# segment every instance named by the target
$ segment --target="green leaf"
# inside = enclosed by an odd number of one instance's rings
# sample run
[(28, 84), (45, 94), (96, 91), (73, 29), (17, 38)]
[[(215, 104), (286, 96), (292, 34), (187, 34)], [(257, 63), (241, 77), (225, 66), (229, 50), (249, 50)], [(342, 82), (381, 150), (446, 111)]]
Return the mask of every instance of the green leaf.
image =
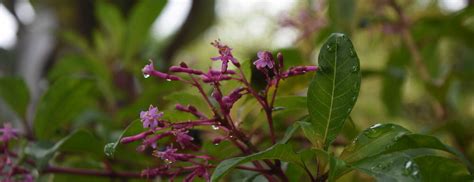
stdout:
[[(119, 9), (113, 5), (102, 1), (96, 1), (96, 9), (95, 13), (101, 25), (105, 30), (111, 42), (110, 42), (108, 51), (114, 53), (120, 50), (118, 46), (123, 46), (122, 41), (124, 37), (124, 28), (125, 22), (123, 17)], [(96, 40), (96, 48), (100, 47)]]
[(93, 84), (90, 80), (67, 78), (63, 78), (56, 81), (42, 97), (39, 103), (34, 124), (34, 129), (36, 136), (40, 139), (46, 139), (51, 138), (62, 132), (67, 132), (64, 130), (59, 130), (73, 120), (76, 116), (93, 103), (93, 99), (91, 91)]
[(12, 109), (21, 117), (25, 117), (25, 114), (30, 98), (28, 89), (23, 79), (15, 77), (2, 77), (4, 78), (0, 78), (0, 96), (10, 107)]
[(330, 161), (329, 163), (330, 165), (328, 181), (331, 182), (335, 181), (337, 178), (339, 173), (340, 174), (344, 172), (341, 172), (347, 169), (346, 165), (344, 161), (337, 158), (333, 156), (330, 156)]
[[(340, 159), (344, 161), (350, 166), (363, 171), (375, 177), (380, 180), (391, 180), (400, 179), (405, 180), (406, 175), (404, 176), (399, 176), (402, 174), (401, 170), (405, 164), (400, 163), (400, 161), (408, 162), (413, 160), (412, 152), (419, 151), (417, 156), (421, 156), (429, 154), (429, 150), (438, 150), (447, 152), (452, 154), (459, 158), (469, 169), (473, 169), (469, 161), (465, 158), (463, 154), (451, 147), (444, 144), (435, 137), (431, 136), (416, 134), (412, 134), (406, 129), (400, 126), (392, 124), (377, 124), (365, 130), (347, 147), (344, 150), (340, 156)], [(345, 170), (337, 173), (336, 178), (349, 171)]]
[(134, 120), (136, 121), (131, 122), (122, 132), (115, 142), (107, 143), (104, 147), (104, 153), (107, 157), (114, 158), (114, 155), (119, 144), (121, 139), (125, 136), (128, 135), (138, 134), (142, 129), (142, 125), (140, 121), (138, 120)]
[(356, 138), (352, 144), (346, 147), (340, 156), (341, 159), (350, 164), (361, 160), (367, 158), (380, 154), (385, 151), (387, 146), (394, 144), (398, 138), (405, 134), (409, 133), (409, 131), (402, 127), (397, 125), (391, 124), (377, 124), (365, 130), (358, 136)]
[(308, 90), (308, 108), (313, 126), (316, 132), (317, 143), (317, 147), (321, 147), (327, 148), (340, 132), (356, 101), (359, 91), (361, 79), (359, 60), (351, 42), (349, 38), (343, 34), (336, 33), (331, 35), (321, 49), (319, 56), (319, 69), (313, 78)]
[(443, 157), (423, 154), (413, 155), (400, 152), (393, 152), (395, 153), (386, 154), (375, 157), (368, 158), (352, 165), (355, 168), (374, 177), (379, 181), (468, 181), (473, 180), (465, 166), (455, 160)]
[(56, 152), (61, 151), (77, 152), (86, 153), (92, 154), (97, 156), (97, 153), (100, 146), (100, 142), (93, 136), (88, 132), (81, 130), (74, 132), (54, 144), (50, 142), (44, 141), (35, 142), (31, 145), (27, 147), (25, 153), (33, 157), (37, 168), (41, 170), (42, 169), (47, 166), (49, 162), (53, 157)]
[(312, 124), (312, 123), (306, 121), (309, 121), (309, 117), (306, 118), (302, 120), (304, 121), (299, 121), (298, 123), (302, 129), (303, 133), (308, 140), (315, 146), (319, 145), (318, 144), (317, 132)]
[(132, 8), (130, 18), (128, 22), (127, 36), (125, 44), (125, 48), (124, 50), (126, 63), (135, 54), (136, 54), (140, 47), (144, 42), (149, 34), (150, 28), (168, 1), (160, 0), (141, 0)]
[(269, 148), (263, 151), (253, 154), (246, 156), (233, 158), (222, 161), (216, 168), (213, 173), (211, 177), (211, 181), (218, 181), (218, 179), (222, 177), (230, 171), (231, 169), (240, 164), (249, 162), (257, 160), (270, 159), (276, 159), (288, 162), (297, 164), (301, 166), (304, 165), (299, 155), (294, 152), (292, 147), (290, 144), (286, 144), (294, 133), (300, 126), (296, 124), (291, 126), (286, 130), (285, 135), (282, 140), (281, 140), (276, 144)]
[(415, 161), (418, 166), (420, 166), (420, 174), (422, 178), (422, 181), (438, 182), (453, 181), (470, 181), (474, 180), (474, 179), (470, 174), (463, 164), (451, 159), (446, 158), (437, 156), (423, 156), (415, 158)]
[(369, 175), (374, 177), (378, 181), (387, 181), (392, 182), (401, 181), (407, 182), (416, 181), (422, 181), (419, 173), (420, 168), (414, 161), (410, 155), (403, 153), (398, 152), (382, 155), (376, 157), (372, 157), (354, 164), (351, 166)]
[(213, 173), (211, 177), (211, 181), (216, 181), (223, 176), (228, 173), (231, 169), (240, 164), (249, 162), (257, 160), (270, 159), (276, 159), (297, 164), (302, 165), (301, 161), (298, 154), (294, 152), (292, 146), (289, 144), (283, 144), (279, 143), (263, 151), (250, 155), (242, 157), (233, 158), (222, 161), (216, 168)]
[(469, 169), (470, 171), (474, 171), (472, 165), (466, 157), (460, 152), (454, 148), (443, 143), (435, 137), (426, 135), (416, 134), (405, 134), (397, 139), (396, 142), (391, 145), (386, 147), (383, 153), (387, 153), (400, 151), (412, 149), (421, 149), (421, 148), (441, 150), (452, 154), (459, 158)]

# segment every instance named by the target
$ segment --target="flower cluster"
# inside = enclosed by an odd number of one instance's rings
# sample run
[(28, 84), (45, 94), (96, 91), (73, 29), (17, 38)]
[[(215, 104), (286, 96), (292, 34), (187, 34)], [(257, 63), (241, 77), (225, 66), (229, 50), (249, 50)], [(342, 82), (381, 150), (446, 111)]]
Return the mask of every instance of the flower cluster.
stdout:
[[(142, 174), (147, 177), (158, 176), (167, 176), (173, 179), (178, 175), (187, 174), (184, 181), (193, 181), (197, 176), (209, 181), (209, 172), (214, 166), (208, 163), (215, 159), (205, 154), (198, 154), (201, 148), (199, 144), (189, 132), (197, 126), (210, 126), (218, 136), (211, 142), (217, 144), (224, 140), (229, 140), (245, 154), (257, 152), (256, 147), (252, 145), (248, 136), (244, 134), (230, 114), (234, 104), (247, 94), (255, 98), (267, 114), (273, 143), (275, 139), (271, 114), (278, 84), (280, 80), (291, 76), (303, 74), (318, 69), (314, 66), (302, 66), (294, 67), (284, 70), (283, 63), (283, 56), (279, 53), (276, 61), (269, 51), (261, 51), (257, 53), (258, 59), (252, 64), (266, 76), (268, 87), (262, 92), (257, 92), (250, 85), (241, 68), (241, 63), (231, 54), (233, 49), (217, 40), (210, 44), (217, 48), (219, 55), (210, 59), (214, 61), (221, 61), (221, 71), (210, 68), (207, 72), (190, 68), (184, 63), (169, 68), (169, 72), (185, 74), (186, 77), (155, 71), (152, 61), (142, 69), (145, 78), (152, 76), (171, 81), (181, 81), (196, 88), (206, 103), (212, 111), (212, 115), (206, 115), (193, 105), (176, 104), (175, 109), (192, 115), (197, 119), (178, 122), (171, 122), (163, 119), (163, 113), (159, 112), (158, 108), (150, 105), (148, 110), (140, 112), (140, 118), (143, 125), (144, 131), (135, 135), (122, 138), (120, 143), (141, 142), (137, 150), (142, 152), (148, 149), (153, 150), (152, 154), (164, 162), (154, 168), (144, 170)], [(223, 83), (230, 80), (238, 81), (242, 85), (228, 93), (224, 93), (221, 87)], [(260, 171), (264, 168), (259, 162), (254, 162), (256, 168), (242, 167), (242, 169)], [(204, 89), (203, 84), (207, 84), (212, 88), (210, 97)], [(282, 171), (276, 169), (278, 165), (269, 163), (267, 167), (277, 171)], [(275, 87), (272, 97), (267, 99), (271, 86)], [(229, 61), (236, 67), (235, 71), (228, 68)], [(171, 140), (161, 140), (167, 137)]]
[(0, 155), (0, 172), (1, 180), (5, 182), (21, 181), (30, 182), (34, 181), (33, 177), (31, 174), (30, 170), (24, 167), (20, 166), (14, 162), (14, 158), (18, 158), (17, 154), (16, 154), (9, 150), (9, 143), (13, 140), (18, 139), (19, 135), (18, 130), (12, 127), (11, 123), (4, 123), (2, 128), (0, 128), (1, 135), (0, 138), (0, 145), (1, 143), (0, 150), (2, 151), (2, 155)]

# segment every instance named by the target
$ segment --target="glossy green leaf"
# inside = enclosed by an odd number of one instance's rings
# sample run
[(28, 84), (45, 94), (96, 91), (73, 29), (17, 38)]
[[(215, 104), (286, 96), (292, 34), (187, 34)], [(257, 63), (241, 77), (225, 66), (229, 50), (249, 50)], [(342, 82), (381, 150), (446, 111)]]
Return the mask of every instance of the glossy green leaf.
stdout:
[(240, 164), (249, 162), (257, 160), (270, 159), (276, 159), (284, 161), (298, 164), (302, 164), (300, 159), (297, 153), (293, 151), (292, 145), (288, 144), (283, 144), (279, 143), (263, 151), (250, 155), (242, 157), (233, 158), (222, 161), (216, 168), (213, 173), (211, 177), (211, 181), (218, 181), (218, 179), (222, 177), (230, 171), (231, 169)]
[(79, 114), (85, 109), (93, 104), (93, 96), (91, 91), (93, 84), (90, 80), (69, 78), (61, 78), (54, 83), (42, 97), (38, 105), (34, 126), (35, 135), (40, 139), (46, 139), (51, 138), (60, 133), (66, 130), (59, 130), (68, 124)]
[(472, 165), (468, 159), (460, 152), (454, 148), (443, 143), (435, 137), (426, 135), (416, 134), (405, 134), (397, 139), (396, 142), (391, 145), (386, 147), (383, 153), (387, 153), (400, 151), (412, 149), (421, 149), (419, 148), (434, 149), (444, 151), (450, 153), (454, 155), (464, 163), (471, 170), (469, 171), (474, 171)]
[(42, 141), (36, 142), (31, 145), (27, 147), (25, 153), (31, 156), (35, 159), (36, 167), (40, 169), (40, 170), (47, 166), (49, 162), (53, 157), (56, 152), (60, 151), (64, 151), (86, 153), (92, 154), (97, 156), (97, 153), (100, 146), (100, 142), (93, 136), (88, 132), (81, 130), (74, 132), (62, 139), (55, 143), (55, 144), (50, 142)]
[(358, 136), (356, 138), (353, 143), (345, 148), (340, 157), (343, 160), (350, 164), (351, 163), (370, 157), (380, 154), (385, 151), (387, 146), (394, 144), (398, 138), (405, 134), (409, 133), (409, 131), (402, 127), (397, 125), (391, 124), (377, 124), (365, 130)]
[(0, 78), (0, 95), (1, 99), (5, 101), (10, 107), (13, 110), (22, 118), (26, 115), (25, 114), (30, 98), (29, 92), (27, 87), (26, 84), (23, 79), (15, 77), (2, 77), (4, 78)]
[(328, 180), (329, 182), (333, 182), (337, 179), (338, 175), (344, 172), (341, 172), (347, 169), (346, 165), (344, 161), (339, 159), (334, 156), (330, 156), (329, 165), (330, 169), (329, 170), (329, 175)]
[(473, 181), (474, 179), (464, 165), (454, 160), (438, 156), (423, 156), (415, 158), (415, 162), (420, 168), (420, 174), (422, 178), (422, 181), (438, 182), (453, 181)]
[(400, 152), (396, 152), (388, 154), (381, 155), (374, 157), (368, 158), (353, 164), (352, 167), (364, 172), (374, 177), (379, 181), (454, 181), (471, 181), (474, 179), (470, 176), (466, 167), (461, 163), (455, 160), (443, 157), (423, 154), (413, 155)]
[(294, 152), (292, 147), (290, 144), (286, 144), (293, 134), (299, 127), (298, 125), (291, 125), (287, 130), (284, 137), (278, 143), (267, 149), (263, 151), (253, 154), (246, 156), (233, 158), (222, 161), (216, 168), (213, 173), (211, 177), (211, 181), (217, 181), (231, 170), (231, 169), (240, 164), (249, 162), (257, 160), (270, 159), (276, 159), (296, 164), (302, 166), (303, 164), (299, 155)]
[(298, 123), (302, 129), (303, 133), (308, 140), (315, 146), (319, 145), (318, 144), (318, 136), (317, 132), (312, 124), (313, 123), (307, 122), (309, 121), (309, 117), (308, 117), (303, 120), (304, 121), (299, 121)]
[(138, 134), (142, 129), (142, 125), (140, 121), (138, 120), (134, 120), (136, 121), (131, 122), (122, 132), (115, 142), (107, 143), (104, 147), (104, 153), (107, 157), (114, 158), (114, 155), (119, 144), (121, 139), (125, 136), (130, 135)]
[(331, 35), (330, 37), (322, 47), (319, 56), (319, 69), (315, 75), (308, 89), (308, 108), (313, 126), (316, 132), (317, 143), (317, 147), (323, 147), (327, 148), (340, 132), (356, 101), (359, 93), (361, 78), (359, 60), (352, 44), (349, 38), (343, 34), (336, 33)]
[(157, 0), (144, 0), (136, 3), (136, 4), (131, 11), (130, 19), (128, 20), (128, 24), (127, 35), (124, 52), (125, 54), (125, 60), (128, 60), (139, 50), (149, 34), (150, 28), (168, 1), (163, 0), (155, 1)]
[[(409, 152), (418, 151), (420, 152), (415, 156), (426, 156), (430, 150), (438, 150), (447, 152), (452, 154), (462, 161), (470, 169), (472, 169), (470, 162), (457, 150), (444, 144), (435, 137), (431, 136), (416, 134), (412, 134), (407, 130), (400, 126), (392, 124), (377, 124), (363, 131), (352, 143), (352, 144), (346, 147), (340, 156), (340, 158), (350, 166), (363, 171), (375, 177), (380, 180), (408, 180), (401, 169), (406, 164), (400, 163), (400, 161), (404, 162), (413, 161), (414, 156)], [(344, 173), (348, 172), (348, 170), (337, 172), (336, 177), (338, 177)], [(418, 177), (411, 180), (418, 180)], [(411, 178), (414, 176), (407, 176)]]
[(371, 157), (357, 163), (352, 164), (352, 167), (372, 176), (378, 181), (385, 181), (392, 182), (401, 181), (412, 182), (421, 180), (420, 171), (420, 167), (415, 162), (410, 155), (403, 153), (396, 152), (398, 153), (393, 153)]

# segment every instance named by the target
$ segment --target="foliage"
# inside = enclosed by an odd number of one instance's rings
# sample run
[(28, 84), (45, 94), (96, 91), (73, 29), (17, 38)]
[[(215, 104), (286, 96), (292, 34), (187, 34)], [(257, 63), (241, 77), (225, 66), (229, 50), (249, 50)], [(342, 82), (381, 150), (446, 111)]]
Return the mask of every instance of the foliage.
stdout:
[[(347, 0), (297, 2), (296, 16), (279, 17), (282, 26), (296, 30), (299, 34), (290, 47), (274, 49), (271, 45), (242, 45), (231, 41), (228, 46), (218, 39), (210, 44), (216, 49), (208, 52), (211, 47), (203, 42), (206, 37), (219, 37), (215, 28), (233, 22), (214, 9), (222, 8), (219, 1), (193, 1), (189, 14), (179, 31), (159, 41), (150, 35), (150, 30), (168, 2), (151, 0), (135, 1), (74, 1), (67, 3), (53, 1), (32, 3), (41, 12), (43, 5), (51, 8), (58, 17), (57, 44), (47, 65), (41, 66), (42, 74), (35, 84), (11, 70), (30, 70), (6, 60), (22, 58), (23, 45), (19, 44), (17, 50), (0, 54), (0, 118), (4, 123), (0, 130), (0, 181), (104, 181), (117, 179), (128, 181), (168, 180), (181, 181), (371, 181), (472, 181), (474, 169), (473, 115), (473, 63), (474, 7), (472, 1), (463, 9), (453, 12), (441, 9), (437, 4), (390, 0), (371, 3)], [(73, 11), (69, 7), (87, 8), (84, 14)], [(8, 9), (16, 9), (9, 0), (1, 3)], [(28, 26), (22, 25), (18, 34), (21, 39)], [(167, 67), (178, 60), (183, 61), (175, 66)]]

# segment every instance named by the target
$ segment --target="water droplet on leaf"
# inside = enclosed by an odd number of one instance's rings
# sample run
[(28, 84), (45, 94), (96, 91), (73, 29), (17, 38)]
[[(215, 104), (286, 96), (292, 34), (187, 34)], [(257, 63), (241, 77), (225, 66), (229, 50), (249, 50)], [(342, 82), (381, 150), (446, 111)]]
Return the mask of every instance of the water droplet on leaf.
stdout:
[(383, 132), (380, 128), (381, 124), (376, 124), (365, 131), (364, 134), (366, 136), (369, 138), (376, 138), (380, 136)]
[(359, 67), (355, 65), (351, 67), (353, 68), (351, 70), (353, 73), (359, 71)]
[(419, 171), (417, 166), (411, 161), (407, 161), (404, 166), (404, 168), (403, 175), (408, 176), (410, 176), (414, 178), (418, 178)]
[(349, 51), (351, 57), (355, 57), (356, 55), (356, 54), (353, 48), (350, 48)]
[(330, 44), (326, 44), (328, 45), (326, 47), (329, 52), (334, 52), (335, 50), (334, 46)]

